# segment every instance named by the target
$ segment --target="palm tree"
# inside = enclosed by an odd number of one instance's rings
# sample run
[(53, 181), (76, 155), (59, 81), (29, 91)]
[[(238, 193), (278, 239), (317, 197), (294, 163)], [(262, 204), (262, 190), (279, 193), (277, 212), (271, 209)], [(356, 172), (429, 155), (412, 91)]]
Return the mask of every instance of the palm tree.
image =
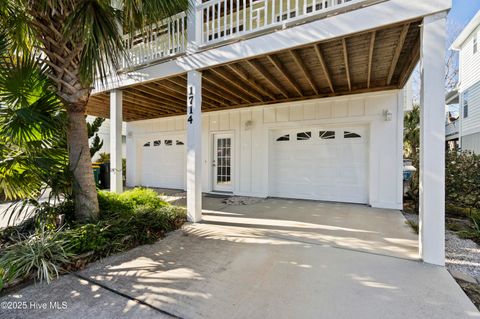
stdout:
[(133, 30), (141, 28), (146, 29), (152, 22), (167, 18), (177, 13), (188, 9), (190, 0), (18, 0), (0, 0), (0, 20), (8, 33), (8, 38), (15, 43), (17, 50), (28, 51), (47, 65), (49, 77), (54, 84), (54, 91), (65, 107), (68, 119), (67, 134), (70, 170), (74, 178), (73, 191), (76, 218), (80, 221), (97, 218), (99, 212), (96, 188), (92, 171), (85, 117), (86, 107), (91, 93), (94, 80), (98, 78), (103, 79), (113, 70), (118, 70), (121, 57), (126, 57), (123, 45), (123, 33), (131, 34)]
[(10, 53), (0, 42), (0, 186), (8, 199), (21, 200), (18, 204), (7, 210), (4, 214), (10, 214), (9, 221), (22, 214), (22, 208), (32, 201), (46, 189), (50, 189), (50, 199), (55, 200), (62, 198), (70, 197), (71, 191), (70, 175), (67, 169), (68, 159), (65, 129), (66, 123), (66, 115), (59, 100), (51, 88), (51, 83), (48, 78), (46, 68), (42, 68), (36, 57), (27, 54), (17, 55)]

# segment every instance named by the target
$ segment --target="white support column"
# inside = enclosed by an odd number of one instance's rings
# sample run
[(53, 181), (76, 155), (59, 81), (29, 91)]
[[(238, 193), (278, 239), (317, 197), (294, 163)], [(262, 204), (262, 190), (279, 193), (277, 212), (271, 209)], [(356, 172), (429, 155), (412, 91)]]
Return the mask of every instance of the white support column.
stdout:
[(187, 20), (187, 54), (192, 54), (196, 52), (198, 48), (202, 41), (202, 21), (203, 17), (202, 12), (199, 8), (202, 4), (202, 0), (191, 0), (190, 3), (192, 7), (188, 13)]
[(188, 71), (187, 96), (187, 115), (186, 119), (187, 131), (187, 213), (189, 222), (199, 222), (202, 218), (202, 153), (201, 155), (202, 143), (201, 109), (202, 99), (202, 76), (201, 72), (195, 71)]
[(445, 262), (445, 143), (444, 106), (445, 86), (444, 82), (445, 64), (446, 18), (446, 13), (441, 13), (424, 18), (421, 36), (421, 80), (422, 84), (421, 93), (420, 148), (420, 245), (420, 255), (424, 262), (432, 264), (444, 266)]
[(123, 105), (122, 91), (117, 89), (110, 92), (110, 191), (116, 193), (121, 193), (123, 190), (122, 165), (122, 103)]

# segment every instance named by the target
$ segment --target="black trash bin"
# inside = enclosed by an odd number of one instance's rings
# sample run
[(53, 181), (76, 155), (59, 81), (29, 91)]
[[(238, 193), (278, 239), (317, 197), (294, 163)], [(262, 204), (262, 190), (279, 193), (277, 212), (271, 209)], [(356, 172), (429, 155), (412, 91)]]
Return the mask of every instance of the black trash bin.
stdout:
[(100, 165), (100, 188), (103, 189), (109, 189), (110, 187), (110, 163), (105, 163)]

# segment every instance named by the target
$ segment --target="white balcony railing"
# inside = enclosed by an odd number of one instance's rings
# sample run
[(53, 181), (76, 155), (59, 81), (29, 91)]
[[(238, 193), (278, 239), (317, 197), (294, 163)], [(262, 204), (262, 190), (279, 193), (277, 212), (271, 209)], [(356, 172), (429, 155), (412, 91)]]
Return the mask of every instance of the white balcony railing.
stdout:
[[(201, 38), (196, 41), (199, 45), (199, 50), (206, 46), (254, 34), (258, 32), (271, 30), (292, 22), (329, 13), (351, 5), (360, 4), (372, 0), (208, 0), (193, 9), (191, 14), (195, 14), (198, 25), (201, 29)], [(122, 67), (143, 65), (160, 59), (167, 58), (186, 52), (187, 45), (189, 40), (187, 33), (187, 14), (183, 12), (170, 18), (155, 24), (146, 30), (138, 31), (134, 34), (126, 35), (124, 40), (128, 53), (128, 59), (123, 60)]]
[(450, 123), (447, 123), (445, 127), (445, 136), (447, 137), (451, 137), (456, 135), (459, 134), (459, 122), (458, 120)]
[(199, 7), (201, 15), (203, 16), (202, 31), (202, 44), (208, 44), (215, 43), (263, 30), (276, 27), (297, 20), (303, 19), (320, 13), (324, 13), (341, 8), (354, 3), (364, 2), (364, 0), (211, 0), (204, 3)]
[(145, 64), (162, 58), (171, 57), (181, 53), (185, 52), (187, 44), (187, 16), (185, 11), (164, 21), (159, 22), (152, 25), (146, 30), (138, 31), (133, 35), (126, 35), (124, 38), (124, 44), (128, 52), (128, 59), (123, 60), (122, 67), (124, 68), (128, 66)]

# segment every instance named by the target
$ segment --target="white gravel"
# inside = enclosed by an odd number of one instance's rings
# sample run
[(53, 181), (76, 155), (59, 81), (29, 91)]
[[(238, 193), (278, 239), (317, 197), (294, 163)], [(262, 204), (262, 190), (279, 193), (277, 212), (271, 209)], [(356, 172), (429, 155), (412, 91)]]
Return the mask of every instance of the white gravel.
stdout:
[[(459, 238), (455, 233), (449, 230), (446, 230), (445, 253), (446, 251), (446, 265), (447, 269), (459, 271), (474, 278), (480, 283), (480, 248), (473, 240)], [(413, 214), (403, 213), (407, 220), (418, 224), (418, 215)]]

